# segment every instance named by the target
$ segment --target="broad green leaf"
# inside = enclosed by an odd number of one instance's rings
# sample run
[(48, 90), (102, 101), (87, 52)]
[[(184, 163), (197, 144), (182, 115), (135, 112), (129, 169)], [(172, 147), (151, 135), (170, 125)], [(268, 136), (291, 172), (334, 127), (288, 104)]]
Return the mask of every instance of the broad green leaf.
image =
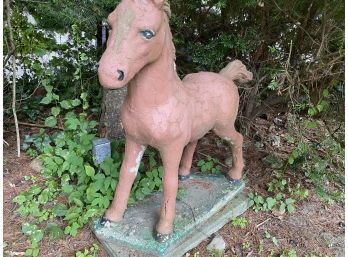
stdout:
[(324, 109), (324, 105), (323, 104), (319, 104), (315, 107), (318, 109), (319, 113), (323, 111)]
[(55, 100), (59, 101), (59, 95), (58, 95), (54, 93), (52, 93), (52, 97), (54, 101)]
[(62, 192), (66, 194), (70, 194), (73, 190), (73, 186), (69, 184), (64, 184), (62, 187)]
[(268, 210), (271, 210), (274, 206), (276, 204), (277, 200), (271, 197), (267, 197), (266, 202), (267, 202), (267, 206)]
[(79, 106), (81, 103), (82, 102), (78, 99), (75, 99), (71, 101), (71, 103), (73, 107)]
[(30, 249), (26, 249), (25, 254), (27, 256), (32, 256), (33, 254), (33, 249), (29, 248)]
[(288, 206), (288, 204), (292, 204), (296, 201), (295, 200), (291, 198), (287, 198), (285, 201), (285, 202)]
[(48, 93), (52, 93), (53, 87), (54, 86), (47, 85), (46, 84), (45, 89), (47, 92)]
[(317, 127), (317, 123), (314, 121), (309, 121), (308, 123), (307, 121), (306, 127), (310, 129), (313, 129)]
[(52, 116), (50, 116), (46, 118), (45, 121), (45, 125), (49, 127), (53, 127), (56, 126), (57, 122), (57, 121), (56, 117)]
[(141, 201), (142, 200), (144, 199), (144, 194), (139, 190), (137, 190), (135, 195), (137, 200)]
[(42, 230), (38, 230), (34, 231), (31, 235), (31, 237), (32, 241), (36, 242), (40, 242), (42, 239), (44, 234)]
[(282, 203), (279, 208), (279, 210), (280, 214), (284, 214), (285, 212), (286, 204), (284, 203)]
[(276, 237), (272, 237), (272, 239), (271, 239), (274, 244), (274, 245), (278, 246), (278, 239), (277, 241)]
[(158, 169), (158, 173), (160, 178), (162, 178), (164, 173), (164, 169), (163, 166), (159, 166)]
[(56, 224), (55, 223), (51, 223), (47, 225), (45, 229), (46, 233), (48, 233), (49, 236), (51, 240), (56, 240), (62, 237), (64, 233), (62, 229)]
[(88, 60), (88, 58), (86, 54), (85, 53), (81, 53), (80, 55), (80, 59), (83, 61)]
[(200, 160), (199, 162), (198, 160), (197, 166), (201, 167), (202, 166), (206, 163), (205, 162), (204, 160)]
[(324, 98), (325, 97), (328, 97), (329, 96), (329, 92), (328, 89), (324, 89), (322, 94)]
[(52, 210), (53, 214), (58, 217), (62, 217), (65, 216), (68, 210), (67, 206), (63, 204), (59, 203), (55, 205)]
[(151, 191), (148, 187), (143, 187), (145, 188), (141, 188), (143, 189), (141, 190), (144, 195), (148, 195), (152, 192)]
[(52, 107), (51, 110), (52, 115), (56, 117), (59, 115), (61, 109), (58, 107)]
[(71, 109), (73, 107), (71, 103), (69, 102), (71, 101), (65, 100), (64, 100), (60, 102), (60, 106), (64, 109)]
[(288, 162), (291, 166), (294, 162), (294, 159), (291, 155), (288, 160)]
[(28, 222), (22, 224), (22, 232), (27, 235), (31, 235), (37, 230), (37, 226), (33, 224), (27, 223)]
[(291, 213), (295, 211), (295, 208), (293, 204), (288, 204), (287, 207), (288, 212)]
[(39, 248), (35, 248), (34, 250), (33, 248), (32, 256), (35, 257), (39, 256), (39, 250), (40, 252)]
[(80, 98), (84, 100), (86, 100), (88, 95), (86, 94), (88, 93), (85, 92), (81, 93)]
[(77, 198), (73, 198), (73, 202), (78, 206), (83, 207), (84, 206), (83, 202), (79, 199)]
[(26, 201), (26, 197), (23, 195), (20, 195), (16, 196), (13, 200), (13, 202), (20, 204), (22, 204)]
[(95, 171), (93, 167), (88, 165), (83, 166), (85, 167), (85, 171), (87, 176), (92, 177), (94, 177), (95, 173)]
[(317, 110), (313, 107), (312, 107), (308, 109), (308, 115), (313, 116), (317, 114)]
[(296, 150), (295, 149), (292, 153), (293, 158), (296, 159), (299, 157), (299, 152)]
[(80, 125), (80, 123), (79, 119), (71, 117), (72, 118), (67, 118), (64, 124), (67, 129), (76, 130), (78, 125)]
[(51, 103), (53, 99), (52, 96), (52, 94), (46, 94), (48, 95), (44, 97), (40, 102), (42, 104), (43, 104), (47, 105)]

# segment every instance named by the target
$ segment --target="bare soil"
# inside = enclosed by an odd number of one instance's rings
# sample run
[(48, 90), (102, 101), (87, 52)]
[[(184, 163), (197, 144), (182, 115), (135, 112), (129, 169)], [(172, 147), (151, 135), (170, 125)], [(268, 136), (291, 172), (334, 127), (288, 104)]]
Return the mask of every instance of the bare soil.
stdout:
[[(298, 256), (344, 256), (344, 235), (345, 231), (344, 214), (344, 204), (336, 203), (329, 205), (319, 200), (312, 188), (306, 200), (297, 205), (294, 213), (280, 216), (275, 213), (257, 212), (250, 209), (243, 215), (248, 221), (246, 228), (237, 228), (228, 223), (218, 232), (224, 238), (226, 245), (224, 256), (236, 256), (240, 257), (259, 256), (279, 256), (285, 249), (295, 249)], [(21, 231), (21, 225), (24, 221), (16, 211), (17, 205), (11, 201), (17, 195), (28, 188), (31, 184), (30, 180), (26, 181), (23, 177), (32, 175), (37, 176), (39, 175), (29, 167), (32, 158), (23, 153), (19, 159), (17, 157), (15, 137), (13, 131), (4, 131), (4, 138), (9, 145), (4, 144), (4, 157), (3, 182), (4, 202), (3, 206), (4, 222), (4, 241), (7, 245), (4, 249), (4, 256), (24, 256), (25, 249), (29, 246), (29, 242)], [(257, 149), (253, 138), (245, 138), (245, 155), (246, 163), (245, 174), (248, 181), (246, 190), (250, 192), (265, 192), (267, 183), (271, 180), (272, 170), (266, 166), (262, 160), (265, 156), (269, 154), (271, 149), (280, 153), (287, 154), (289, 150), (286, 145), (267, 147), (266, 139), (264, 148)], [(51, 241), (46, 237), (41, 241), (40, 256), (75, 256), (75, 252), (90, 246), (94, 243), (98, 243), (90, 229), (87, 226), (80, 230), (76, 237), (65, 237), (56, 241)], [(210, 155), (219, 159), (222, 164), (229, 155), (229, 150), (219, 139), (212, 134), (208, 134), (205, 138), (200, 141), (194, 157), (194, 167), (198, 160)], [(185, 255), (206, 257), (211, 256), (207, 251), (206, 247), (215, 235), (213, 235), (204, 241), (197, 247)], [(272, 121), (266, 120), (259, 120), (257, 124), (265, 137), (270, 128)], [(21, 130), (21, 135), (35, 133), (35, 128), (25, 128)], [(104, 257), (108, 256), (101, 246), (97, 256)], [(264, 235), (266, 231), (274, 237), (277, 245)], [(275, 132), (281, 137), (284, 129), (280, 128)]]

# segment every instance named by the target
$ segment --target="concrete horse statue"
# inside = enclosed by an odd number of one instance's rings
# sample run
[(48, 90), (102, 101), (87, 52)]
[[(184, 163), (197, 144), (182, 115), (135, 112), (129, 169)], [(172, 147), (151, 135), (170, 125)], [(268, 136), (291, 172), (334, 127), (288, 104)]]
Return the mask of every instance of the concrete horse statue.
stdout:
[(104, 88), (115, 89), (128, 85), (128, 91), (122, 107), (121, 117), (126, 136), (125, 156), (121, 167), (119, 181), (112, 204), (105, 213), (101, 220), (101, 225), (122, 220), (127, 204), (130, 191), (138, 170), (143, 153), (148, 145), (159, 150), (164, 167), (163, 186), (163, 199), (161, 204), (160, 217), (155, 229), (155, 239), (160, 242), (166, 241), (172, 232), (175, 215), (176, 196), (178, 187), (178, 178), (183, 180), (189, 177), (193, 155), (198, 139), (202, 138), (209, 130), (213, 130), (216, 134), (230, 143), (232, 149), (233, 165), (227, 176), (231, 183), (239, 183), (242, 176), (243, 165), (242, 148), (243, 138), (241, 134), (236, 131), (234, 125), (239, 107), (239, 93), (234, 81), (245, 83), (252, 79), (252, 75), (239, 60), (233, 61), (218, 73), (202, 72), (188, 75), (181, 81), (175, 70), (175, 50), (169, 25), (170, 8), (166, 0), (123, 0), (108, 17), (108, 22), (111, 28), (106, 49), (99, 62), (98, 71), (99, 81)]

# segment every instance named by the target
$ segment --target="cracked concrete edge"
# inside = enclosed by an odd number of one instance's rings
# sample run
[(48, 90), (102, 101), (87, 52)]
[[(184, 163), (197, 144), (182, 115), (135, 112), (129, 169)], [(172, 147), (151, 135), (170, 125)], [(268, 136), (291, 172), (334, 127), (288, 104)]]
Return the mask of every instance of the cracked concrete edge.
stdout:
[(186, 236), (181, 239), (180, 242), (167, 251), (167, 253), (163, 255), (159, 255), (148, 253), (141, 251), (127, 248), (121, 245), (114, 242), (102, 241), (101, 242), (110, 257), (179, 257), (184, 255), (184, 254), (200, 244), (204, 240), (219, 230), (227, 223), (233, 218), (242, 215), (250, 206), (248, 200), (247, 194), (245, 192), (241, 192), (217, 213), (212, 216), (209, 220), (204, 223), (200, 225), (194, 230)]

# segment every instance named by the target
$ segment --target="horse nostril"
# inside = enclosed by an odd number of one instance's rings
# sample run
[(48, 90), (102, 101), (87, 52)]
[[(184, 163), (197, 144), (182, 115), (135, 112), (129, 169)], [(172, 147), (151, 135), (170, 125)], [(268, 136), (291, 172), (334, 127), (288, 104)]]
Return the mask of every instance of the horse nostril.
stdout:
[(124, 79), (124, 72), (121, 70), (117, 70), (118, 74), (118, 80), (121, 81)]
[(99, 64), (98, 62), (95, 66), (97, 70), (98, 69), (100, 65)]

